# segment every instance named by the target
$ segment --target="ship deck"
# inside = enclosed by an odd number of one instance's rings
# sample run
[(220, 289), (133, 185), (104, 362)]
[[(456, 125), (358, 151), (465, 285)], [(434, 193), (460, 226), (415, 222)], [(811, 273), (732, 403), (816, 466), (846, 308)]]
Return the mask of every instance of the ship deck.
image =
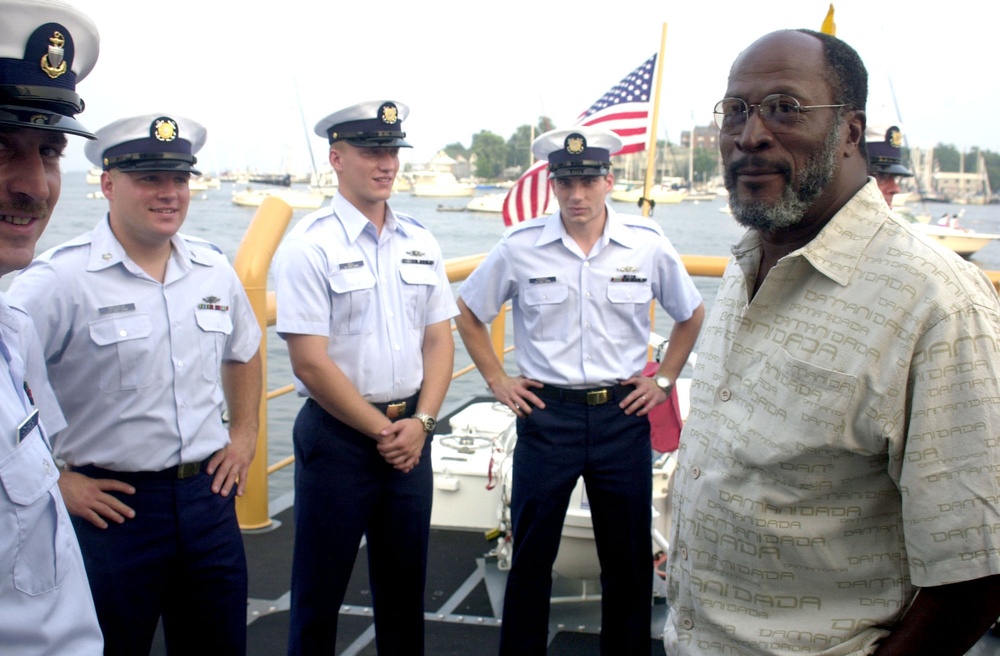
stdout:
[[(480, 530), (457, 530), (432, 527), (425, 594), (425, 653), (429, 656), (482, 656), (498, 653), (505, 573), (497, 567), (496, 558), (489, 554), (494, 545)], [(248, 621), (248, 656), (276, 656), (287, 652), (292, 551), (294, 535), (294, 494), (290, 492), (271, 501), (272, 526), (265, 530), (243, 532), (249, 576)], [(549, 656), (598, 656), (599, 652), (600, 611), (599, 582), (562, 579), (555, 575), (549, 634)], [(366, 545), (362, 542), (339, 618), (337, 656), (372, 656), (376, 655)], [(663, 656), (662, 632), (667, 606), (654, 602), (650, 638), (650, 656)], [(162, 633), (158, 632), (150, 655), (166, 656)], [(440, 435), (450, 431), (446, 416), (441, 422)], [(490, 399), (476, 398), (461, 406), (457, 411), (471, 403)]]

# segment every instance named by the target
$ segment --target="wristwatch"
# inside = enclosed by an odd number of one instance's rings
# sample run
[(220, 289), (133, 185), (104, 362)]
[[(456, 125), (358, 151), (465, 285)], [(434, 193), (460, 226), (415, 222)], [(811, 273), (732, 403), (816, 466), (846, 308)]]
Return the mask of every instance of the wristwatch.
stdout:
[(659, 375), (654, 378), (654, 382), (656, 386), (663, 390), (665, 393), (669, 395), (673, 387), (673, 383), (669, 377), (661, 375)]
[(433, 432), (436, 426), (436, 419), (429, 414), (417, 412), (412, 416), (417, 419), (422, 423), (425, 434), (429, 434)]

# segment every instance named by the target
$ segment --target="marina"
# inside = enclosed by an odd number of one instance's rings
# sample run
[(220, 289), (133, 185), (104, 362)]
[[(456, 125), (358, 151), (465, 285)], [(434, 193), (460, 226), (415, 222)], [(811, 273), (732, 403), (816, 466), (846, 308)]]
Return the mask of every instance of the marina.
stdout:
[[(426, 594), (427, 654), (466, 654), (496, 651), (504, 574), (501, 554), (487, 535), (492, 508), (480, 506), (495, 503), (491, 495), (483, 495), (475, 508), (482, 520), (473, 524), (445, 515), (446, 504), (439, 502), (433, 522)], [(244, 533), (251, 579), (248, 613), (249, 654), (282, 654), (285, 648), (292, 537), (292, 466), (279, 469), (268, 478), (269, 527)], [(721, 199), (657, 207), (652, 218), (660, 224), (679, 252), (688, 255), (725, 256), (743, 231), (731, 217), (719, 211), (726, 201)], [(398, 193), (389, 200), (394, 210), (416, 216), (439, 238), (445, 258), (451, 260), (488, 252), (506, 229), (499, 215), (471, 218), (465, 213), (436, 212), (437, 200)], [(599, 628), (599, 588), (592, 578), (559, 577), (552, 612), (550, 654), (596, 654)], [(193, 200), (183, 232), (212, 241), (233, 260), (255, 210), (231, 204), (231, 187), (228, 183)], [(474, 370), (453, 382), (441, 416), (460, 419), (443, 424), (434, 442), (435, 458), (471, 461), (482, 449), (481, 436), (469, 430), (460, 413), (475, 404), (491, 405), (482, 378)], [(61, 201), (38, 247), (40, 251), (90, 229), (103, 217), (107, 204), (88, 198), (83, 175), (66, 174)], [(340, 618), (339, 654), (374, 654), (370, 593), (367, 584), (367, 565), (362, 548)], [(302, 402), (292, 394), (277, 396), (268, 406), (268, 464), (279, 463), (291, 454), (291, 424)], [(268, 392), (291, 382), (286, 348), (271, 328), (268, 332)], [(970, 208), (962, 224), (984, 233), (1000, 233), (1000, 205)], [(663, 654), (659, 636), (667, 608), (657, 598), (650, 633), (650, 654)], [(1000, 246), (989, 242), (971, 260), (987, 270), (1000, 270)], [(696, 283), (708, 306), (713, 301), (717, 279), (697, 276)], [(446, 497), (449, 476), (458, 481), (456, 470), (436, 479), (435, 501)], [(472, 363), (456, 337), (456, 368), (467, 368)], [(655, 328), (660, 335), (670, 332), (670, 319), (658, 311)], [(633, 203), (612, 203), (618, 212), (635, 212)], [(484, 432), (502, 433), (503, 417), (496, 428)], [(295, 210), (292, 223), (307, 212)], [(477, 431), (487, 421), (475, 420)], [(159, 643), (153, 653), (165, 653)]]

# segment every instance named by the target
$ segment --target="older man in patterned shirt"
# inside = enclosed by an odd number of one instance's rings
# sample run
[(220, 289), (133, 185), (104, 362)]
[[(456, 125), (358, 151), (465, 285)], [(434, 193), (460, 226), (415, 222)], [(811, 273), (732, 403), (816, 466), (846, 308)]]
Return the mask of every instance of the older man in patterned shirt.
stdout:
[(736, 247), (703, 332), (675, 482), (665, 645), (669, 655), (858, 654), (963, 654), (1000, 614), (1000, 514), (998, 496), (1000, 406), (998, 346), (1000, 311), (995, 292), (979, 269), (919, 237), (888, 211), (874, 180), (867, 178), (864, 142), (867, 72), (854, 50), (834, 37), (798, 29), (767, 34), (741, 53), (731, 69), (727, 93), (715, 108), (733, 217), (750, 229)]

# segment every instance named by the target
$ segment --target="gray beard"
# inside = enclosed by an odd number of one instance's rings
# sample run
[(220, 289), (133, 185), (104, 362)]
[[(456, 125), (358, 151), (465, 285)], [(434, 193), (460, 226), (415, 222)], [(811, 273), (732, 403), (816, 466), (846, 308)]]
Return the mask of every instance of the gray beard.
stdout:
[(736, 190), (736, 173), (733, 166), (728, 166), (725, 171), (725, 186), (729, 194), (729, 203), (732, 214), (738, 223), (747, 228), (763, 232), (771, 232), (796, 226), (800, 223), (806, 211), (832, 180), (836, 167), (836, 148), (841, 132), (841, 124), (837, 124), (827, 137), (822, 151), (809, 157), (797, 181), (793, 183), (791, 170), (785, 166), (781, 168), (786, 181), (781, 198), (775, 201), (758, 199), (744, 200), (738, 198)]

